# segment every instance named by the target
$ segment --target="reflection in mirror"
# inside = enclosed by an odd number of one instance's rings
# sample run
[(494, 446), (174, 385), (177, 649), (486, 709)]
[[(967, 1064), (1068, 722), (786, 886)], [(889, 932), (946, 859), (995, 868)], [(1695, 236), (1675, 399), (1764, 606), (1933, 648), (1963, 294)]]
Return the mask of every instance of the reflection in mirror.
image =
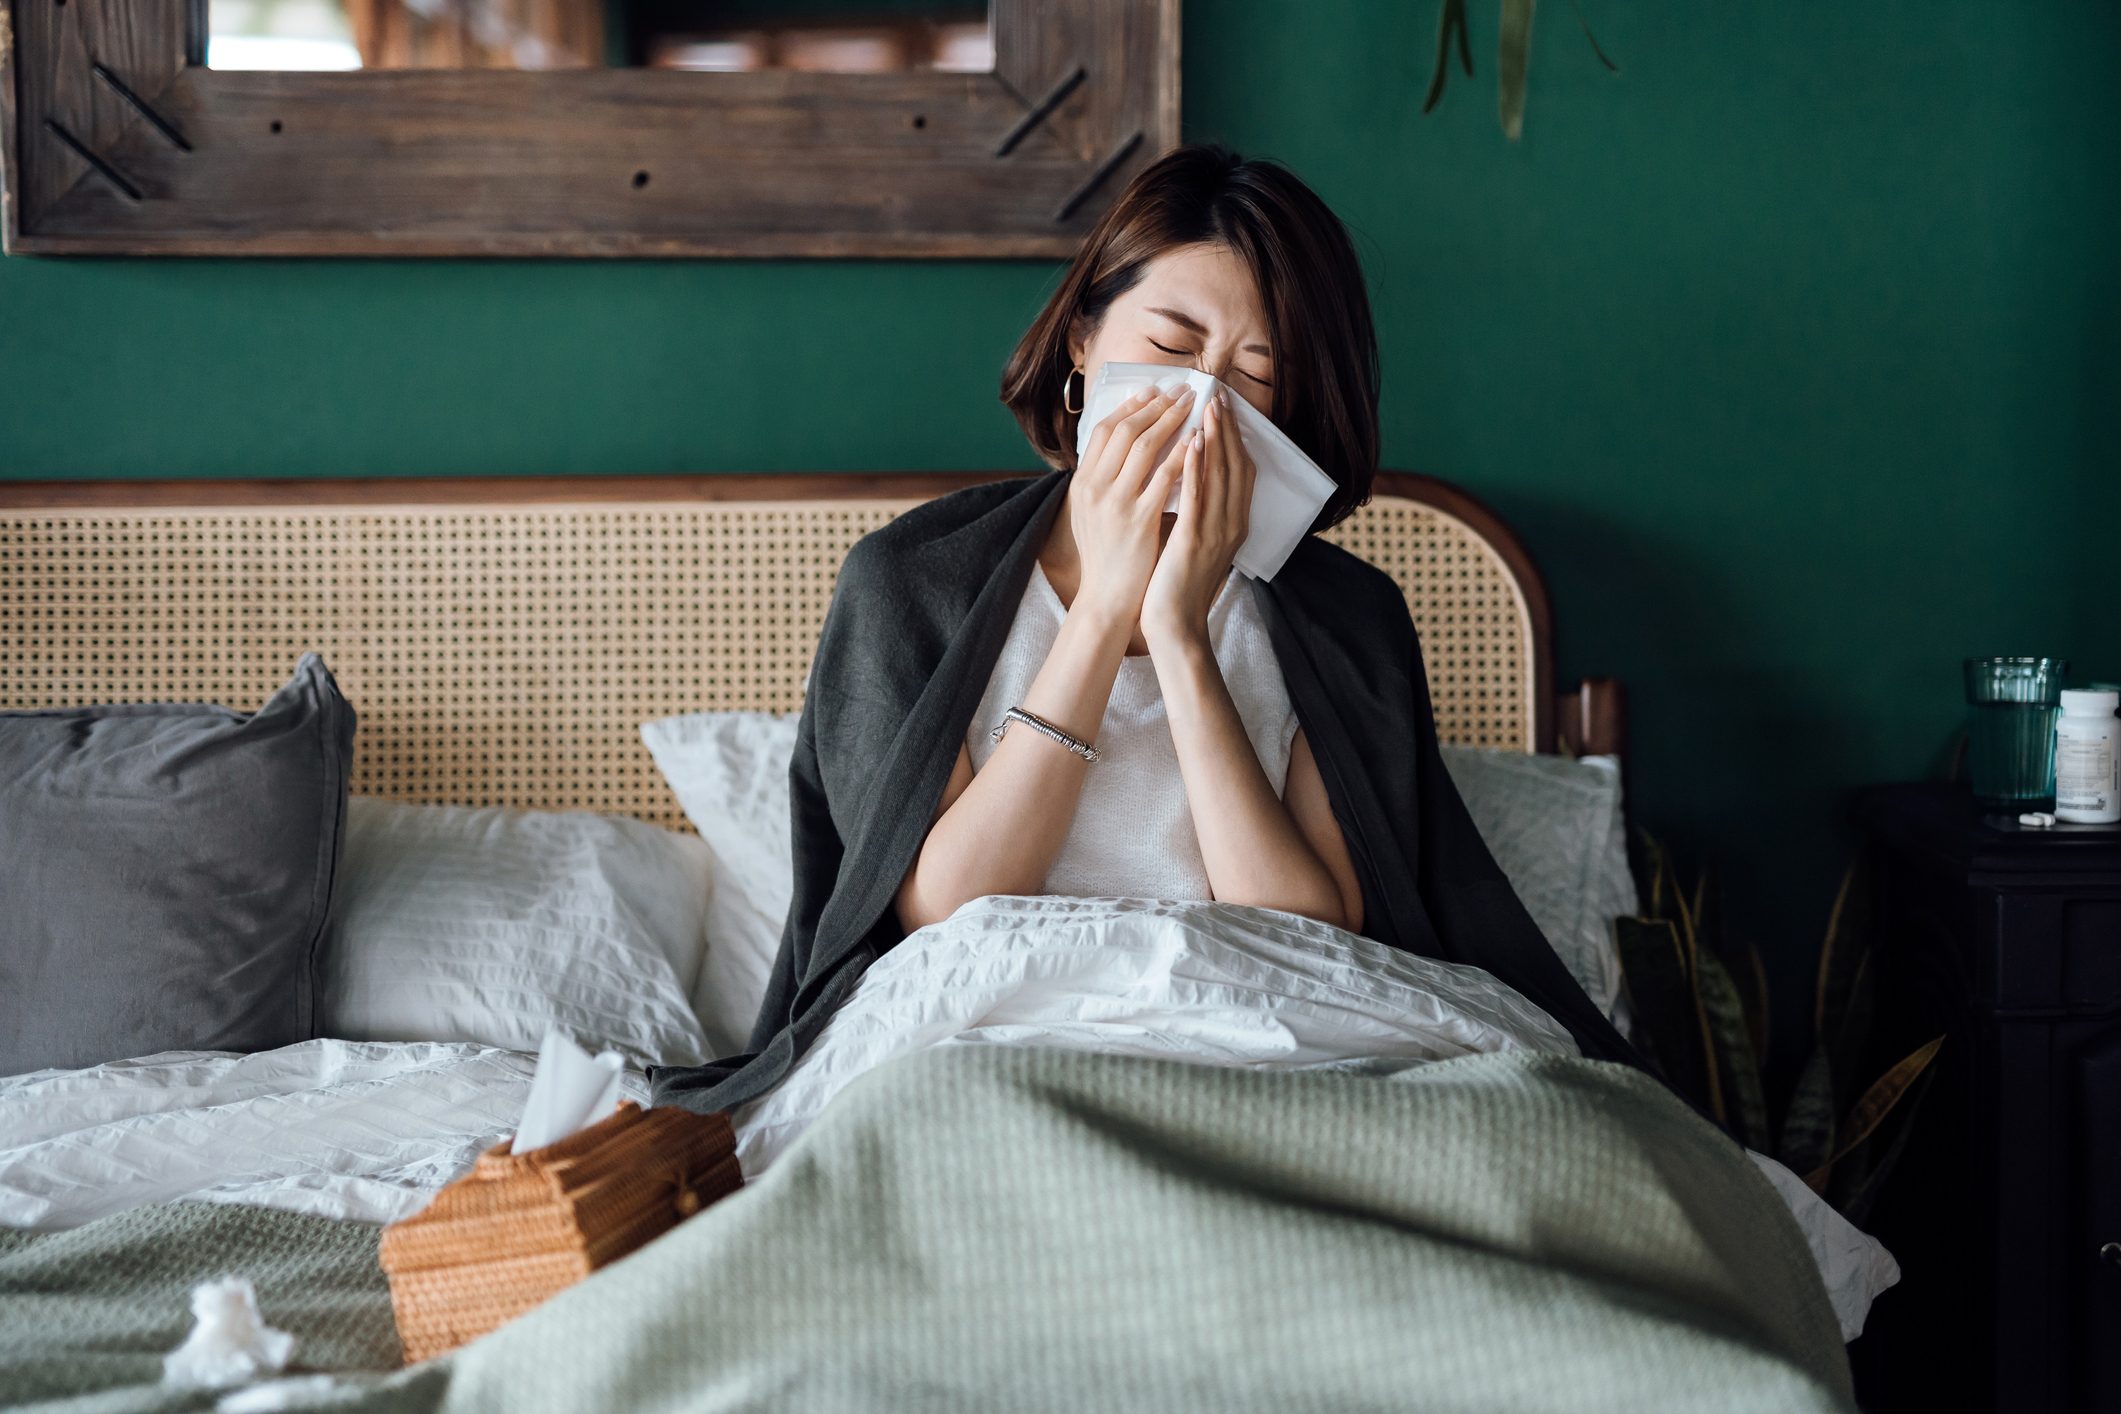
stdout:
[(713, 71), (780, 69), (825, 72), (988, 71), (993, 67), (993, 39), (984, 0), (569, 0), (208, 0), (208, 68), (286, 70), (656, 67)]

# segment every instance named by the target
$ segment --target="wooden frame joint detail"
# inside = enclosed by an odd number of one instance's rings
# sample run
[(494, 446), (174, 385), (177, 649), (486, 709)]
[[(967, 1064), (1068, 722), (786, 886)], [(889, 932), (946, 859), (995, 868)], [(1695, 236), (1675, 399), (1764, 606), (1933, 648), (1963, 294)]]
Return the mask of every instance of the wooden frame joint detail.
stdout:
[(54, 118), (47, 116), (43, 122), (45, 129), (87, 164), (93, 172), (100, 176), (127, 199), (133, 202), (144, 201), (143, 193), (135, 183)]
[(1045, 121), (1058, 107), (1087, 77), (1087, 70), (1078, 65), (1054, 85), (1010, 128), (997, 145), (994, 152), (996, 158), (1007, 156), (1023, 138)]

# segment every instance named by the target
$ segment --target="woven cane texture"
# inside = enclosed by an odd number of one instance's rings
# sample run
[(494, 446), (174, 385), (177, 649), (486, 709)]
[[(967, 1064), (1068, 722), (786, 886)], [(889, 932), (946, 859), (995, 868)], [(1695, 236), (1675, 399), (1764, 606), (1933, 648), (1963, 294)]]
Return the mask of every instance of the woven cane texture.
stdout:
[[(852, 499), (806, 501), (0, 510), (0, 710), (130, 701), (211, 701), (250, 711), (283, 683), (303, 650), (319, 651), (359, 714), (353, 792), (402, 800), (615, 812), (682, 829), (682, 814), (638, 738), (637, 724), (674, 713), (710, 709), (795, 710), (838, 566), (849, 545), (914, 502)], [(1504, 560), (1462, 520), (1409, 499), (1381, 496), (1330, 536), (1388, 571), (1405, 590), (1422, 639), (1441, 736), (1462, 744), (1533, 750), (1533, 633), (1524, 597)]]
[(516, 1156), (505, 1140), (483, 1153), (470, 1171), (443, 1188), (425, 1210), (383, 1229), (378, 1258), (388, 1277), (400, 1339), (409, 1362), (426, 1359), (491, 1331), (602, 1267), (628, 1254), (743, 1184), (727, 1114), (698, 1115), (678, 1108), (643, 1109), (629, 1100), (602, 1121), (561, 1141)]

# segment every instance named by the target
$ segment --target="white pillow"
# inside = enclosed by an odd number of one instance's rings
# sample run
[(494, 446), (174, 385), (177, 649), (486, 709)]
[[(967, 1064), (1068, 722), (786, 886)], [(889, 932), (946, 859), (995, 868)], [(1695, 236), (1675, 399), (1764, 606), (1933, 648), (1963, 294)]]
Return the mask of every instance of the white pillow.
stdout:
[[(714, 857), (716, 884), (708, 915), (708, 955), (694, 999), (712, 1043), (741, 1051), (757, 1013), (791, 900), (792, 862), (787, 772), (795, 741), (797, 714), (701, 712), (646, 723), (640, 732), (659, 768)], [(1627, 864), (1618, 761), (1601, 755), (1578, 759), (1445, 746), (1444, 760), (1481, 834), (1542, 932), (1592, 999), (1627, 1031), (1611, 919), (1636, 909), (1636, 889)]]
[(1594, 1002), (1627, 1030), (1621, 1004), (1622, 978), (1612, 919), (1637, 911), (1637, 892), (1627, 858), (1619, 760), (1608, 755), (1573, 758), (1445, 745), (1444, 762), (1484, 841), (1551, 946)]
[(643, 741), (713, 859), (714, 884), (706, 916), (707, 954), (691, 999), (716, 1056), (742, 1053), (760, 1008), (791, 901), (793, 878), (789, 768), (795, 745), (798, 713), (701, 712), (652, 721), (639, 728)]
[(710, 1049), (686, 995), (701, 963), (712, 864), (700, 841), (638, 821), (590, 814), (407, 804), (357, 797), (349, 801), (345, 850), (322, 971), (320, 1035), (351, 1040), (472, 1042), (535, 1053), (549, 1027), (560, 1026), (591, 1050), (610, 1047), (637, 1064), (696, 1064)]

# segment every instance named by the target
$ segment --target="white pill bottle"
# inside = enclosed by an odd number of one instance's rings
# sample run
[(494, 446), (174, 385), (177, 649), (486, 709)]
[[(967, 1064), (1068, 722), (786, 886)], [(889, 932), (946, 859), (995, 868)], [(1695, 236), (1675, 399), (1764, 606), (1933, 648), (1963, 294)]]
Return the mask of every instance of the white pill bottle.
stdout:
[(2056, 730), (2056, 819), (2076, 823), (2108, 823), (2121, 821), (2121, 720), (2115, 716), (2121, 693), (2113, 690), (2063, 690)]

